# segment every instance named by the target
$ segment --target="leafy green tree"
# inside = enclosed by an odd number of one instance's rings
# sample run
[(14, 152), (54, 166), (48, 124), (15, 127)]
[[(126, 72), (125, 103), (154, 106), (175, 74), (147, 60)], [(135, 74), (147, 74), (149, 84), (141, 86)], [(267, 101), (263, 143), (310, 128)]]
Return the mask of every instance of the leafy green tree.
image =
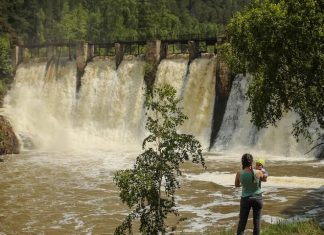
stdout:
[(180, 28), (180, 21), (178, 17), (176, 15), (172, 14), (170, 9), (169, 9), (165, 0), (161, 0), (163, 1), (158, 1), (156, 4), (156, 14), (154, 15), (154, 19), (156, 19), (155, 24), (155, 29), (159, 29), (154, 32), (162, 36), (170, 36), (176, 32), (178, 32)]
[(41, 43), (45, 42), (45, 28), (44, 30), (45, 18), (45, 14), (41, 7), (36, 15), (37, 21), (36, 31), (37, 41)]
[(2, 102), (2, 100), (7, 90), (7, 86), (11, 81), (13, 70), (11, 63), (10, 54), (10, 45), (8, 37), (5, 35), (0, 35), (0, 105)]
[(152, 36), (156, 33), (157, 27), (153, 20), (157, 20), (158, 19), (154, 19), (154, 11), (152, 1), (143, 0), (139, 0), (137, 4), (138, 14), (138, 27), (139, 35), (142, 36)]
[[(236, 14), (228, 26), (228, 31), (233, 52), (239, 61), (244, 64), (247, 71), (254, 77), (249, 85), (247, 95), (250, 101), (249, 110), (252, 114), (252, 122), (259, 127), (265, 127), (280, 120), (285, 112), (294, 111), (299, 115), (299, 119), (293, 124), (293, 134), (298, 138), (301, 134), (311, 140), (311, 134), (308, 128), (316, 122), (323, 131), (324, 125), (324, 17), (323, 11), (324, 5), (322, 0), (265, 0), (256, 2), (244, 12)], [(317, 128), (317, 133), (321, 136), (321, 130)]]
[(62, 15), (62, 17), (57, 26), (58, 35), (56, 35), (57, 40), (72, 40), (70, 41), (77, 40), (84, 40), (86, 39), (88, 26), (87, 25), (88, 19), (88, 15), (86, 9), (83, 8), (81, 4), (78, 4), (75, 8), (71, 10), (67, 2), (65, 2), (63, 6)]
[(4, 35), (0, 35), (0, 78), (1, 80), (5, 80), (12, 76), (13, 69), (12, 68), (10, 54), (10, 43), (8, 37), (7, 37)]
[(174, 88), (169, 85), (165, 85), (153, 89), (153, 94), (147, 94), (145, 105), (148, 115), (146, 128), (151, 134), (143, 140), (143, 148), (144, 152), (137, 157), (136, 162), (133, 169), (121, 170), (116, 172), (114, 179), (120, 191), (120, 197), (123, 203), (126, 203), (129, 208), (134, 208), (132, 212), (128, 215), (120, 226), (116, 229), (115, 234), (123, 234), (132, 232), (132, 224), (135, 219), (140, 219), (140, 232), (144, 234), (152, 234), (165, 233), (167, 229), (165, 219), (169, 213), (177, 214), (175, 207), (175, 190), (181, 186), (177, 178), (182, 172), (179, 165), (191, 158), (193, 163), (199, 163), (205, 166), (200, 143), (191, 135), (177, 133), (176, 128), (183, 123), (186, 117), (178, 106), (180, 100), (176, 98), (176, 92)]
[(11, 34), (11, 39), (16, 42), (32, 43), (47, 42), (65, 40), (76, 40), (107, 41), (119, 38), (132, 37), (151, 37), (157, 34), (165, 36), (176, 34), (217, 33), (220, 29), (219, 24), (224, 24), (235, 11), (251, 0), (163, 0), (159, 1), (149, 0), (44, 0), (31, 0), (27, 1), (17, 0), (0, 0), (0, 32), (4, 31)]

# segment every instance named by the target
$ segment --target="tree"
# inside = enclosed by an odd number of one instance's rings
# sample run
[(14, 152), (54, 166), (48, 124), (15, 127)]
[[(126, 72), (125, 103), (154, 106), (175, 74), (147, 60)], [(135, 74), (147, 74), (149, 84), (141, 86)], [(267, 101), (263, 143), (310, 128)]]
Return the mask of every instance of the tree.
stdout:
[(37, 20), (36, 29), (36, 34), (37, 40), (40, 44), (41, 43), (45, 42), (45, 31), (44, 27), (45, 19), (45, 14), (42, 8), (40, 8), (36, 15)]
[(87, 12), (80, 3), (73, 8), (71, 9), (68, 3), (64, 2), (62, 11), (62, 15), (60, 20), (56, 25), (56, 29), (55, 29), (57, 32), (54, 39), (59, 40), (78, 41), (82, 40), (86, 40), (88, 27), (87, 25), (88, 21), (88, 14)]
[(245, 65), (246, 70), (253, 75), (247, 93), (250, 104), (248, 109), (252, 114), (252, 122), (259, 127), (266, 127), (270, 124), (274, 124), (281, 119), (284, 113), (288, 111), (295, 111), (299, 117), (293, 125), (293, 133), (297, 139), (301, 134), (311, 141), (312, 135), (308, 128), (315, 123), (318, 127), (317, 132), (319, 137), (324, 127), (324, 18), (323, 10), (324, 6), (323, 0), (265, 0), (263, 1), (255, 1), (245, 12), (237, 13), (228, 26), (228, 32), (233, 53), (241, 63)]
[(129, 208), (134, 208), (132, 212), (126, 217), (120, 226), (116, 229), (115, 234), (123, 234), (132, 232), (132, 224), (135, 219), (140, 219), (140, 232), (144, 234), (152, 234), (165, 233), (167, 228), (165, 220), (169, 213), (177, 214), (175, 207), (175, 190), (181, 186), (177, 178), (182, 172), (180, 168), (180, 164), (191, 159), (193, 163), (199, 163), (205, 167), (204, 159), (202, 155), (201, 144), (191, 135), (177, 133), (176, 128), (183, 123), (186, 117), (178, 106), (180, 100), (176, 98), (176, 92), (174, 88), (168, 85), (164, 85), (153, 89), (152, 95), (147, 93), (145, 105), (148, 115), (146, 125), (146, 129), (150, 132), (149, 136), (145, 138), (142, 145), (144, 152), (138, 156), (133, 169), (121, 170), (116, 172), (114, 179), (120, 191), (120, 197), (123, 203), (126, 203)]
[(7, 88), (7, 86), (11, 81), (13, 70), (11, 63), (10, 54), (10, 45), (9, 41), (8, 36), (4, 35), (0, 35), (0, 105), (2, 102), (2, 100), (6, 92)]

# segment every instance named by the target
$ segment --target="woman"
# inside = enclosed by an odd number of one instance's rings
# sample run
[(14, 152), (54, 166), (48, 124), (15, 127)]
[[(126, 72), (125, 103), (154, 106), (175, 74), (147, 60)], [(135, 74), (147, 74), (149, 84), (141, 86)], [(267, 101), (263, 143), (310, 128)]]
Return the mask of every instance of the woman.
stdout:
[(247, 153), (242, 156), (242, 169), (236, 175), (235, 182), (235, 186), (238, 187), (242, 186), (242, 191), (240, 203), (240, 215), (238, 227), (237, 231), (237, 235), (243, 235), (246, 225), (248, 218), (249, 212), (252, 206), (253, 212), (253, 224), (254, 226), (253, 231), (253, 235), (260, 235), (260, 226), (261, 210), (263, 205), (262, 194), (261, 188), (259, 182), (263, 177), (263, 173), (259, 170), (255, 170), (252, 168), (253, 158), (254, 157), (250, 154)]

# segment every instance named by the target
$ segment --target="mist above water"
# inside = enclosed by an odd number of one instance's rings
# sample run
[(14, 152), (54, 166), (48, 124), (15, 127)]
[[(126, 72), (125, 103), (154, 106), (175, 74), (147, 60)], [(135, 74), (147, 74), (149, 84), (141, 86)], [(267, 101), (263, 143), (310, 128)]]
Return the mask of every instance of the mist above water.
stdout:
[[(43, 62), (33, 62), (19, 65), (12, 88), (5, 99), (4, 112), (14, 126), (15, 131), (23, 142), (33, 144), (24, 144), (28, 148), (32, 146), (35, 150), (52, 151), (80, 151), (90, 149), (139, 149), (145, 134), (144, 128), (145, 124), (144, 97), (145, 88), (144, 77), (144, 60), (133, 58), (124, 60), (117, 69), (114, 60), (107, 59), (98, 59), (88, 63), (81, 81), (81, 89), (76, 94), (76, 62), (63, 59), (54, 60), (49, 63)], [(187, 60), (163, 60), (159, 67), (157, 77), (157, 83), (169, 82), (176, 88), (179, 95), (183, 100), (184, 113), (190, 118), (179, 131), (193, 134), (203, 143), (206, 149), (208, 145), (212, 119), (212, 114), (215, 91), (215, 60), (203, 59), (197, 59), (189, 66)]]
[[(57, 59), (50, 62), (33, 62), (19, 65), (12, 88), (5, 99), (3, 112), (11, 122), (21, 141), (25, 143), (25, 148), (47, 151), (87, 151), (91, 149), (97, 150), (140, 149), (141, 143), (145, 135), (145, 124), (144, 97), (145, 87), (144, 78), (145, 62), (139, 58), (125, 58), (117, 70), (114, 59), (96, 59), (88, 63), (81, 81), (81, 89), (76, 93), (76, 62), (65, 59)], [(237, 76), (234, 81), (221, 127), (211, 152), (227, 151), (241, 153), (246, 151), (266, 156), (298, 156), (302, 158), (307, 149), (307, 143), (303, 141), (297, 143), (291, 134), (292, 124), (297, 118), (291, 113), (286, 115), (275, 127), (259, 130), (250, 123), (251, 116), (247, 112), (248, 103), (245, 97), (249, 77)], [(189, 118), (179, 130), (183, 133), (193, 134), (202, 143), (204, 150), (208, 151), (212, 126), (215, 95), (216, 71), (216, 57), (210, 58), (199, 58), (189, 64), (187, 59), (165, 59), (160, 62), (156, 76), (156, 84), (168, 83), (176, 88), (178, 96), (182, 101), (183, 111)]]

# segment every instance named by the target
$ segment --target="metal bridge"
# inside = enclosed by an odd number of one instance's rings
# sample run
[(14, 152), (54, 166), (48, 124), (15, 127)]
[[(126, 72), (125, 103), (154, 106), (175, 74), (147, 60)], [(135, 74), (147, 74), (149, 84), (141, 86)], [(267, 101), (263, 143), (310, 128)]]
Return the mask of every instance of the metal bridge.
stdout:
[(29, 50), (30, 57), (41, 57), (47, 54), (44, 49), (51, 47), (56, 49), (60, 53), (73, 57), (75, 49), (80, 43), (86, 43), (94, 48), (94, 52), (93, 56), (112, 56), (116, 55), (116, 44), (119, 44), (123, 46), (124, 55), (137, 55), (144, 54), (147, 42), (156, 40), (160, 40), (162, 45), (167, 45), (168, 54), (188, 53), (188, 42), (192, 41), (198, 45), (200, 53), (207, 52), (216, 52), (216, 45), (224, 42), (226, 37), (209, 34), (186, 34), (184, 35), (170, 35), (169, 37), (158, 35), (150, 37), (139, 37), (117, 38), (104, 42), (99, 41), (97, 42), (69, 41), (62, 41), (39, 43), (27, 43), (20, 46)]

